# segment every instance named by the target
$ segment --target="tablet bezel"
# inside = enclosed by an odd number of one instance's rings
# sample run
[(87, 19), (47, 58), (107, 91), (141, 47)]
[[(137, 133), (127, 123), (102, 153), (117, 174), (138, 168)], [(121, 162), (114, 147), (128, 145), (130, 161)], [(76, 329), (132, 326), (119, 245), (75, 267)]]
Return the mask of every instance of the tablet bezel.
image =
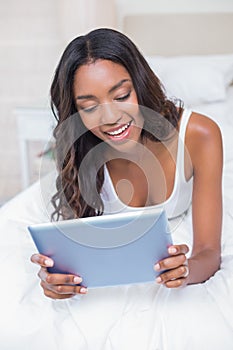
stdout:
[[(92, 288), (129, 284), (153, 282), (158, 275), (158, 272), (154, 271), (153, 267), (156, 262), (168, 256), (167, 247), (172, 244), (172, 239), (166, 214), (164, 210), (146, 209), (129, 212), (78, 219), (30, 225), (28, 229), (39, 252), (44, 255), (51, 257), (55, 262), (54, 267), (47, 269), (53, 273), (68, 273), (80, 275), (83, 279), (82, 285)], [(94, 244), (87, 244), (79, 239), (88, 235), (87, 232), (90, 233), (89, 240), (101, 236), (101, 240)], [(140, 224), (142, 228), (147, 227), (147, 231), (137, 235), (132, 240), (132, 230), (137, 230)], [(130, 236), (122, 242), (119, 242), (119, 237), (125, 238), (124, 232)], [(108, 245), (103, 247), (103, 241), (108, 237)], [(78, 240), (74, 236), (82, 230), (82, 234), (78, 234)]]

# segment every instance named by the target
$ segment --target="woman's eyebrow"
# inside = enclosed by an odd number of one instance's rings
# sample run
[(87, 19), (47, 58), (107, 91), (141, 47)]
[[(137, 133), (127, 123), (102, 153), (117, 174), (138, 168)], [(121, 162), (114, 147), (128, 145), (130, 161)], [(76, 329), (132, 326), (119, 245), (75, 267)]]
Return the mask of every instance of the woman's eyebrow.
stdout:
[[(114, 91), (120, 87), (126, 82), (130, 82), (132, 80), (128, 79), (122, 79), (122, 80), (112, 87), (110, 88), (109, 93), (113, 92)], [(87, 95), (81, 95), (76, 97), (77, 100), (86, 99), (93, 99), (97, 98), (93, 95), (89, 95), (91, 94)]]
[(77, 100), (86, 99), (93, 99), (96, 97), (93, 95), (81, 95), (76, 97)]
[(110, 88), (109, 93), (113, 92), (114, 91), (120, 87), (126, 82), (130, 82), (132, 80), (128, 79), (122, 79), (122, 80), (112, 87)]

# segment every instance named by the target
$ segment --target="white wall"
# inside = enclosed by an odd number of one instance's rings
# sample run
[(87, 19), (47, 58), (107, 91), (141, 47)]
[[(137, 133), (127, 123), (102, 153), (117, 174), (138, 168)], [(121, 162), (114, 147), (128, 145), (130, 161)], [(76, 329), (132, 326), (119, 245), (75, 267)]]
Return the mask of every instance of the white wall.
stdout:
[(104, 26), (109, 27), (115, 27), (116, 23), (116, 9), (114, 0), (60, 0), (59, 7), (60, 21), (61, 27), (60, 25), (61, 38), (65, 44), (66, 43), (76, 36), (82, 34), (84, 34), (91, 30), (95, 28)]
[(46, 106), (49, 85), (59, 49), (59, 42), (57, 26), (56, 0), (43, 0), (39, 1), (25, 0), (9, 0), (5, 1), (0, 1), (0, 109), (0, 202), (10, 197), (20, 190), (19, 156), (16, 123), (13, 113), (14, 107), (33, 106)]
[(117, 17), (118, 21), (117, 23), (118, 27), (122, 28), (122, 21), (124, 16), (128, 14), (149, 13), (166, 13), (170, 12), (174, 13), (205, 12), (226, 12), (230, 11), (233, 12), (233, 0), (116, 0), (117, 8)]

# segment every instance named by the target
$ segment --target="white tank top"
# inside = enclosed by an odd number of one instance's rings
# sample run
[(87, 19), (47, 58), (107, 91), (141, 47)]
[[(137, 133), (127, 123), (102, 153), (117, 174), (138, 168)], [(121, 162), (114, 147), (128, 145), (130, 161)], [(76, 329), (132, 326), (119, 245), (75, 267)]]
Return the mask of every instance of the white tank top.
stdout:
[[(192, 196), (193, 178), (186, 182), (185, 173), (184, 163), (185, 135), (186, 129), (190, 116), (192, 112), (186, 108), (183, 112), (180, 124), (178, 145), (175, 177), (173, 190), (170, 196), (167, 200), (162, 203), (155, 205), (147, 207), (150, 208), (161, 208), (165, 209), (168, 218), (171, 219), (179, 216), (183, 214), (189, 207), (191, 203)], [(131, 207), (125, 204), (121, 201), (117, 195), (114, 187), (109, 173), (105, 165), (104, 174), (105, 178), (101, 193), (101, 197), (103, 201), (104, 205), (104, 214), (111, 214), (119, 212), (139, 210), (143, 208), (137, 207)]]

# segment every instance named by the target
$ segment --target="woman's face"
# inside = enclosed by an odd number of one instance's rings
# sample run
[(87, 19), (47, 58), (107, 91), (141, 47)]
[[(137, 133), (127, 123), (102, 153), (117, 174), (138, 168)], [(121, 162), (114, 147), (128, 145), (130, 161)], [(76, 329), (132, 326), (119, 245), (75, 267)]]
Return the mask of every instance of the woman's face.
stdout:
[(109, 60), (97, 60), (96, 62), (88, 64), (82, 66), (76, 71), (74, 81), (74, 96), (77, 109), (83, 122), (87, 129), (91, 130), (93, 134), (119, 151), (126, 152), (131, 149), (135, 142), (140, 142), (140, 137), (143, 124), (143, 118), (140, 114), (137, 97), (130, 75), (124, 67)]

